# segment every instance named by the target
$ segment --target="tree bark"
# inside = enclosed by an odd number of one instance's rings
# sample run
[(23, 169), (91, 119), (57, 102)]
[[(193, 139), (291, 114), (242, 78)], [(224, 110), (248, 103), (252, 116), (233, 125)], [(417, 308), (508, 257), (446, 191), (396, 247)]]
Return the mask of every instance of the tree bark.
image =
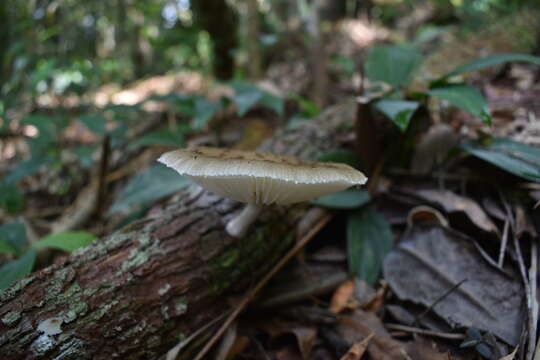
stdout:
[[(307, 204), (285, 207), (269, 207), (260, 217), (248, 235), (242, 239), (230, 238), (224, 231), (224, 225), (242, 207), (238, 203), (212, 195), (193, 184), (177, 194), (165, 205), (155, 207), (145, 218), (66, 257), (60, 259), (53, 265), (23, 279), (0, 294), (0, 352), (2, 359), (107, 359), (114, 357), (125, 359), (155, 358), (164, 353), (178, 342), (228, 310), (227, 296), (241, 293), (269, 269), (295, 239), (295, 227), (310, 208)], [(338, 148), (340, 138), (351, 132), (354, 120), (355, 104), (349, 101), (324, 113), (318, 119), (293, 129), (283, 130), (263, 146), (264, 150), (297, 155), (303, 158), (313, 158), (324, 152)]]

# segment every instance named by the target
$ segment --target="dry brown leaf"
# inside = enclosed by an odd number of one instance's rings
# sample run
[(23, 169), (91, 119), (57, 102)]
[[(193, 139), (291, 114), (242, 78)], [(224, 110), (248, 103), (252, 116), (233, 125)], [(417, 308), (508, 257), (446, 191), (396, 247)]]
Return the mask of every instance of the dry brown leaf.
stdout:
[(418, 360), (447, 360), (450, 358), (447, 353), (440, 352), (437, 348), (435, 342), (427, 338), (421, 336), (417, 336), (414, 341), (407, 344), (407, 353), (411, 359)]
[(418, 173), (425, 174), (429, 172), (434, 166), (441, 163), (453, 147), (456, 146), (459, 140), (459, 136), (451, 126), (447, 124), (435, 124), (423, 135), (416, 147), (411, 166), (413, 171)]
[(354, 290), (355, 285), (354, 280), (348, 280), (337, 288), (334, 293), (332, 297), (330, 302), (329, 311), (335, 313), (339, 313), (346, 309), (351, 301)]
[(404, 344), (391, 338), (391, 337), (384, 327), (380, 319), (372, 313), (368, 313), (358, 309), (354, 313), (346, 316), (342, 316), (337, 326), (338, 332), (344, 340), (350, 343), (356, 343), (373, 334), (373, 338), (371, 339), (367, 349), (369, 354), (372, 359), (381, 360), (403, 360), (406, 353), (406, 349)]
[(374, 334), (371, 334), (366, 338), (361, 341), (356, 343), (352, 345), (348, 352), (343, 356), (342, 356), (340, 360), (357, 360), (361, 359), (366, 351), (370, 341)]
[(409, 300), (427, 307), (432, 307), (431, 311), (447, 321), (451, 326), (474, 327), (491, 332), (509, 344), (518, 344), (524, 314), (521, 306), (524, 300), (522, 286), (517, 275), (510, 278), (485, 262), (469, 239), (458, 232), (439, 226), (430, 226), (416, 226), (409, 230), (399, 244), (386, 258), (383, 265), (384, 277), (393, 291), (400, 299)]
[(499, 231), (495, 224), (491, 220), (480, 206), (472, 199), (459, 195), (447, 190), (424, 189), (415, 191), (414, 194), (428, 201), (436, 204), (442, 207), (447, 213), (464, 214), (475, 227), (485, 232), (498, 235)]
[(276, 338), (288, 334), (294, 335), (299, 349), (304, 360), (309, 359), (313, 345), (315, 344), (317, 333), (316, 327), (312, 326), (306, 326), (295, 322), (287, 321), (282, 321), (274, 319), (266, 322), (261, 326), (268, 332), (272, 338)]
[(385, 302), (385, 296), (388, 285), (385, 282), (384, 286), (380, 287), (377, 291), (375, 295), (371, 300), (371, 301), (361, 307), (366, 311), (368, 312), (375, 313), (379, 311), (381, 309)]

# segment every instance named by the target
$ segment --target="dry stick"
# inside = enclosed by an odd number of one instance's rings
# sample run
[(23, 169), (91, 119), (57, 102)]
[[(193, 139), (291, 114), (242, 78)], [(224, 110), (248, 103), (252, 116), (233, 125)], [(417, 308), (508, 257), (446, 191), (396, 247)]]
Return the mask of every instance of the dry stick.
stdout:
[(529, 278), (530, 288), (531, 292), (530, 295), (532, 302), (532, 327), (530, 330), (529, 359), (532, 359), (534, 351), (534, 347), (537, 333), (538, 311), (538, 303), (536, 298), (537, 286), (537, 273), (538, 251), (537, 239), (533, 239), (531, 246), (531, 265), (529, 269)]
[(458, 334), (432, 331), (413, 327), (406, 326), (398, 324), (389, 324), (385, 324), (386, 329), (395, 330), (424, 335), (448, 339), (452, 339), (459, 340), (467, 338), (464, 334)]
[(505, 254), (507, 245), (510, 221), (506, 218), (503, 230), (503, 234), (500, 249), (499, 256), (497, 264), (498, 267), (501, 268), (503, 267)]
[(531, 338), (534, 326), (533, 323), (533, 310), (532, 308), (533, 304), (531, 296), (531, 287), (527, 277), (527, 274), (521, 250), (516, 234), (514, 234), (513, 239), (513, 243), (515, 248), (516, 256), (519, 266), (520, 273), (524, 284), (527, 303), (528, 327), (528, 344), (526, 354), (526, 359), (528, 360), (532, 359), (532, 355), (533, 356), (536, 339), (532, 337)]
[(225, 317), (226, 313), (224, 313), (209, 322), (197, 330), (188, 337), (181, 341), (167, 352), (166, 356), (166, 360), (172, 360), (176, 359), (179, 352), (181, 350), (197, 337), (210, 328), (214, 325), (224, 317)]
[(201, 360), (219, 339), (231, 323), (235, 320), (242, 310), (244, 310), (248, 303), (253, 300), (256, 295), (283, 266), (285, 265), (329, 222), (332, 216), (331, 215), (327, 215), (318, 222), (284, 257), (266, 274), (264, 278), (260, 280), (258, 284), (247, 293), (235, 309), (228, 317), (223, 324), (200, 352), (194, 360)]
[(449, 289), (431, 304), (431, 305), (415, 318), (414, 324), (418, 324), (420, 319), (432, 310), (439, 302), (443, 300), (460, 286), (469, 279), (465, 278), (453, 286)]

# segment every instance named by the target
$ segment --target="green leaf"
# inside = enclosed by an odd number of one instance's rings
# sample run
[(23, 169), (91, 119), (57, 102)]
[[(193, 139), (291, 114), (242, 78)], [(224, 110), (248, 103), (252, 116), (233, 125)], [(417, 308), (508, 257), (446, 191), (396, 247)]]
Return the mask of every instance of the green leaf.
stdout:
[(469, 153), (502, 169), (512, 174), (534, 182), (540, 182), (540, 150), (522, 143), (503, 138), (494, 138), (479, 142), (477, 141), (469, 141), (462, 144), (462, 148)]
[(329, 208), (340, 209), (354, 209), (366, 204), (370, 201), (370, 197), (368, 192), (363, 190), (352, 189), (348, 189), (336, 193), (317, 198), (310, 202), (315, 205)]
[(182, 147), (185, 145), (184, 134), (186, 131), (185, 129), (181, 128), (175, 131), (166, 128), (164, 129), (156, 130), (140, 137), (134, 141), (133, 146), (137, 147), (140, 146), (167, 146)]
[(396, 100), (387, 99), (383, 99), (374, 103), (374, 107), (379, 111), (385, 115), (391, 120), (399, 127), (401, 131), (405, 131), (407, 128), (414, 113), (417, 109), (419, 107), (419, 103), (414, 101)]
[(350, 272), (369, 283), (372, 284), (376, 282), (379, 276), (382, 266), (384, 257), (388, 254), (392, 247), (393, 239), (390, 226), (384, 217), (377, 212), (374, 208), (370, 207), (352, 212), (348, 217), (347, 226), (348, 258)]
[(119, 194), (108, 213), (112, 214), (129, 211), (132, 208), (145, 206), (154, 202), (161, 198), (173, 193), (188, 185), (189, 181), (185, 177), (181, 176), (175, 171), (160, 164), (149, 168), (135, 176)]
[(356, 168), (360, 166), (360, 159), (357, 153), (347, 150), (337, 150), (324, 153), (317, 158), (317, 161), (326, 162), (332, 162), (343, 163)]
[(58, 249), (69, 252), (73, 251), (79, 248), (87, 245), (96, 240), (96, 236), (88, 232), (78, 231), (68, 231), (64, 232), (50, 235), (43, 238), (33, 243), (32, 242), (32, 247), (37, 249), (47, 247)]
[(22, 123), (25, 125), (31, 125), (37, 128), (38, 134), (34, 137), (28, 138), (28, 143), (30, 147), (31, 153), (34, 156), (42, 156), (50, 147), (54, 146), (61, 129), (65, 126), (65, 121), (64, 117), (35, 114), (36, 115), (29, 115), (23, 119)]
[(272, 110), (280, 116), (282, 116), (284, 112), (284, 103), (283, 99), (268, 93), (264, 93), (264, 94), (260, 101), (260, 104), (265, 107), (271, 110)]
[(250, 83), (236, 80), (228, 83), (235, 90), (235, 94), (232, 99), (236, 106), (238, 115), (241, 116), (245, 115), (256, 103), (275, 111), (279, 116), (283, 115), (284, 107), (284, 103), (282, 99), (271, 94)]
[(476, 88), (462, 84), (451, 84), (440, 87), (434, 88), (428, 91), (429, 95), (445, 100), (454, 106), (468, 112), (474, 116), (480, 119), (487, 124), (491, 124), (491, 115), (484, 98), (480, 92)]
[(16, 255), (22, 254), (25, 250), (27, 246), (27, 240), (26, 229), (24, 224), (18, 221), (14, 222), (6, 223), (0, 226), (0, 241), (4, 242), (8, 244), (15, 250)]
[(107, 126), (107, 122), (105, 118), (100, 114), (87, 114), (82, 116), (77, 119), (83, 124), (90, 130), (96, 134), (108, 134)]
[(244, 92), (234, 95), (233, 100), (237, 107), (237, 112), (239, 116), (244, 116), (263, 96), (262, 92), (256, 90), (252, 91)]
[(486, 57), (461, 65), (456, 68), (435, 81), (435, 82), (439, 82), (444, 81), (448, 78), (454, 76), (467, 72), (484, 68), (508, 62), (527, 62), (535, 64), (540, 65), (540, 57), (524, 54), (508, 53), (506, 54), (498, 54)]
[(200, 130), (204, 128), (208, 122), (222, 107), (222, 102), (211, 102), (202, 97), (198, 97), (195, 101), (195, 114), (193, 118), (193, 125), (194, 129)]
[(10, 173), (5, 177), (4, 182), (7, 183), (15, 183), (27, 176), (32, 175), (38, 171), (42, 165), (47, 164), (51, 159), (41, 154), (37, 154), (29, 159), (19, 162), (18, 166)]
[(404, 46), (376, 46), (369, 52), (366, 63), (366, 75), (372, 81), (382, 81), (394, 87), (398, 87), (409, 83), (415, 70), (422, 61), (422, 56), (415, 48)]
[(9, 243), (5, 240), (0, 238), (0, 253), (7, 254), (16, 254), (16, 249)]
[(300, 95), (294, 93), (290, 93), (289, 96), (292, 100), (296, 101), (300, 107), (300, 113), (305, 117), (311, 118), (316, 116), (320, 114), (320, 110), (318, 106), (313, 102), (300, 96)]
[(0, 207), (4, 209), (7, 213), (11, 215), (15, 215), (19, 213), (23, 208), (23, 196), (19, 188), (14, 184), (0, 183)]
[(0, 269), (0, 291), (5, 289), (10, 286), (14, 282), (22, 278), (31, 272), (35, 262), (36, 256), (35, 250), (28, 250), (23, 256), (16, 260), (11, 261), (3, 265)]

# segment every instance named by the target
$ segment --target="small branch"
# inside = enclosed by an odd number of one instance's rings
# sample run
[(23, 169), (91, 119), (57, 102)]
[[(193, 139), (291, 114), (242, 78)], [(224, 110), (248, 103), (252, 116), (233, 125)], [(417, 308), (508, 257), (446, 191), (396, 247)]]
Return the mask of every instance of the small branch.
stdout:
[(440, 332), (433, 331), (412, 327), (396, 324), (385, 324), (386, 329), (401, 331), (418, 334), (453, 340), (461, 340), (467, 337), (463, 334), (459, 334)]
[(533, 241), (531, 247), (531, 265), (529, 269), (529, 273), (530, 295), (532, 303), (531, 306), (532, 307), (531, 312), (532, 321), (530, 321), (531, 327), (529, 330), (529, 346), (528, 350), (527, 359), (532, 359), (535, 351), (535, 345), (537, 332), (538, 312), (538, 302), (536, 298), (537, 288), (537, 273), (538, 251), (538, 246), (535, 238)]
[(420, 314), (416, 317), (414, 324), (418, 324), (419, 320), (433, 309), (437, 304), (443, 300), (460, 286), (469, 279), (463, 279), (449, 289), (437, 299), (426, 309)]
[(501, 268), (503, 267), (506, 250), (508, 239), (510, 221), (507, 219), (505, 222), (503, 230), (503, 234), (500, 249), (499, 256), (497, 264), (498, 267)]
[(519, 267), (520, 272), (525, 289), (525, 293), (527, 302), (527, 315), (528, 319), (527, 323), (528, 341), (528, 345), (525, 357), (527, 360), (531, 360), (534, 353), (534, 349), (536, 342), (535, 333), (536, 332), (532, 330), (535, 328), (535, 324), (533, 324), (533, 303), (530, 283), (527, 277), (527, 273), (522, 254), (517, 235), (514, 233), (513, 239), (513, 243), (515, 248), (516, 256)]

